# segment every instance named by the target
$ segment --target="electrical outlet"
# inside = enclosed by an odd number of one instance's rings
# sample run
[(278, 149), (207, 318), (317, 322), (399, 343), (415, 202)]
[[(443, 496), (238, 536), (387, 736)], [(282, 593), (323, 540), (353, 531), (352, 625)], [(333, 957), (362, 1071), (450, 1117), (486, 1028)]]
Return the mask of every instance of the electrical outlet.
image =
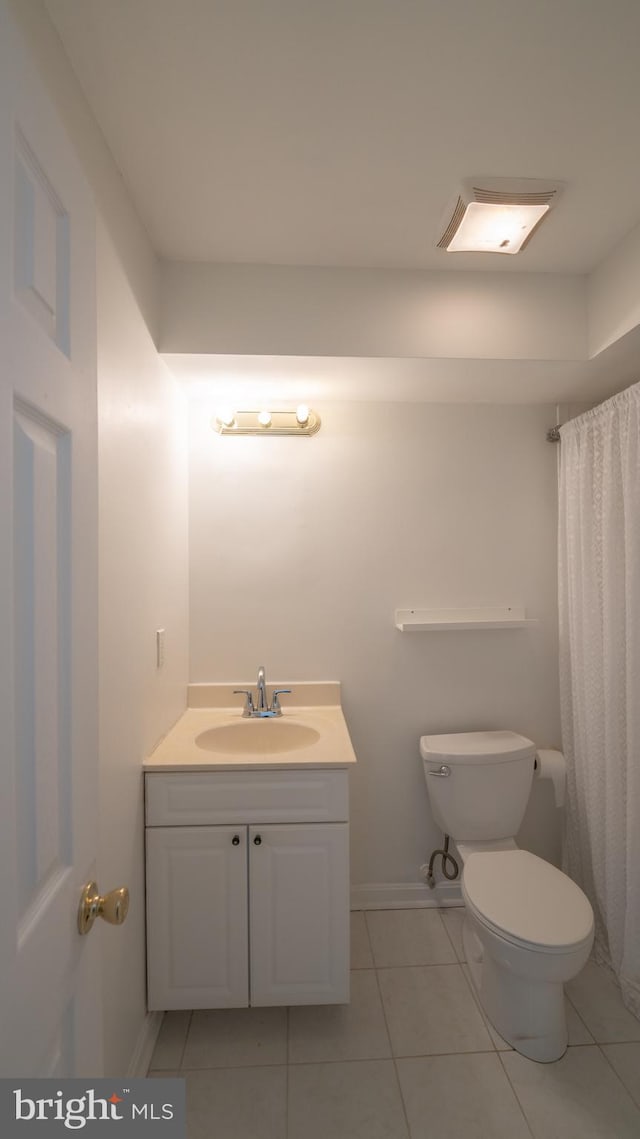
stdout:
[(164, 628), (156, 630), (156, 665), (157, 669), (161, 669), (164, 665), (165, 653), (165, 629)]

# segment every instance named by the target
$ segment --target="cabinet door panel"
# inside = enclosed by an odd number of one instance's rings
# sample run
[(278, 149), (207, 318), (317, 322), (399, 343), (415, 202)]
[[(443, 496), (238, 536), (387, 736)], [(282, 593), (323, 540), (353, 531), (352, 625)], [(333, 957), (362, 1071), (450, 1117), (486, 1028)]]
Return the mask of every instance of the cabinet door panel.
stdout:
[(148, 1003), (150, 1009), (185, 1009), (215, 1007), (239, 1007), (248, 1005), (247, 894), (246, 827), (170, 827), (147, 829), (147, 921)]
[(348, 825), (344, 823), (309, 825), (253, 826), (249, 829), (251, 959), (251, 1005), (346, 1003), (349, 998), (349, 914)]

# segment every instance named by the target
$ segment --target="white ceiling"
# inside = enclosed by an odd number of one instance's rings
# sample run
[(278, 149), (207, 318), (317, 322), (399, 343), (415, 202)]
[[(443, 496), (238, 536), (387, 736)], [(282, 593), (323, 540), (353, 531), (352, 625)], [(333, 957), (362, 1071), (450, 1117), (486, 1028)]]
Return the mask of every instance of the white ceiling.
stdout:
[[(311, 265), (484, 269), (588, 273), (640, 220), (640, 148), (637, 143), (640, 114), (640, 0), (46, 0), (47, 7), (157, 252), (171, 259)], [(445, 213), (460, 178), (482, 175), (555, 178), (567, 183), (564, 196), (525, 252), (515, 257), (447, 254), (435, 248)]]

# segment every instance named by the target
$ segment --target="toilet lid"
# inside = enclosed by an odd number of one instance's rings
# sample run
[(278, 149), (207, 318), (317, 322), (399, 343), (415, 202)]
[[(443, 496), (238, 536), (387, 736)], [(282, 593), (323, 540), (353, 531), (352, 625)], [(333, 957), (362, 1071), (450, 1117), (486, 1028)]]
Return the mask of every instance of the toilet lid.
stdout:
[(556, 867), (527, 851), (517, 849), (506, 851), (491, 851), (471, 854), (464, 865), (462, 891), (466, 902), (480, 920), (507, 938), (551, 952), (566, 951), (588, 939), (593, 930), (593, 913), (590, 903), (580, 888)]

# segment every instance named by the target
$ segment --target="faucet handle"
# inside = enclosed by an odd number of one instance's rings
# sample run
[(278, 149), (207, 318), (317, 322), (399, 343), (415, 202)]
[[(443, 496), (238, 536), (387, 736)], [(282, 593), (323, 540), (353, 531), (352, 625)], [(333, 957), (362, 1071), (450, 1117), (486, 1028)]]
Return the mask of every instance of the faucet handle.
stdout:
[(246, 699), (243, 711), (243, 716), (248, 716), (252, 714), (254, 710), (253, 697), (251, 690), (233, 690), (233, 694), (240, 694), (245, 695)]
[(271, 707), (271, 712), (280, 715), (282, 710), (280, 705), (279, 698), (280, 694), (289, 694), (293, 691), (289, 689), (274, 689), (272, 694)]

